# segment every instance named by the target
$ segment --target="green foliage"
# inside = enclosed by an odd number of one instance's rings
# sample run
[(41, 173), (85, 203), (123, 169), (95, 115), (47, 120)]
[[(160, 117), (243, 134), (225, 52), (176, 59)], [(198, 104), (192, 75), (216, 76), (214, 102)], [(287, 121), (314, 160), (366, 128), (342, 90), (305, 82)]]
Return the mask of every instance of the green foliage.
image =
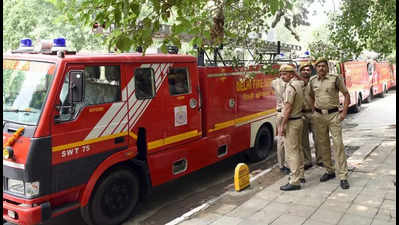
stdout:
[(342, 51), (329, 42), (327, 41), (320, 40), (312, 42), (308, 45), (308, 48), (312, 54), (312, 58), (315, 59), (322, 57), (327, 58), (331, 60), (338, 60), (343, 61), (351, 59), (352, 55), (348, 52)]
[[(163, 40), (161, 49), (165, 51), (168, 44), (180, 46), (183, 39), (193, 45), (205, 48), (209, 46), (218, 46), (222, 43), (230, 42), (232, 46), (245, 46), (249, 34), (267, 32), (269, 28), (269, 20), (279, 11), (295, 11), (295, 4), (302, 1), (294, 0), (211, 0), (161, 0), (59, 0), (52, 0), (70, 21), (80, 21), (89, 26), (95, 23), (104, 24), (106, 29), (109, 33), (105, 39), (108, 49), (126, 52), (141, 46), (144, 51), (153, 44), (153, 35), (161, 33)], [(295, 27), (301, 24), (306, 24), (306, 9), (295, 13), (285, 13), (286, 17), (292, 21), (289, 27)], [(170, 32), (166, 33), (161, 30), (161, 24), (167, 24), (171, 26)], [(301, 0), (307, 2), (311, 2), (314, 0)]]
[(389, 54), (396, 49), (396, 2), (393, 0), (365, 0), (361, 1), (355, 0), (343, 0), (340, 14), (333, 17), (332, 21), (329, 25), (331, 32), (330, 39), (333, 44), (338, 48), (354, 57), (359, 56), (362, 51), (366, 49), (374, 51), (384, 56)]
[(49, 40), (60, 37), (66, 37), (68, 48), (77, 50), (86, 49), (103, 49), (103, 42), (101, 37), (97, 36), (92, 33), (90, 28), (78, 22), (72, 24), (66, 21), (66, 17), (49, 1), (37, 0), (3, 0), (3, 51), (12, 50), (18, 48), (19, 42), (23, 38), (31, 38), (34, 43), (39, 40)]

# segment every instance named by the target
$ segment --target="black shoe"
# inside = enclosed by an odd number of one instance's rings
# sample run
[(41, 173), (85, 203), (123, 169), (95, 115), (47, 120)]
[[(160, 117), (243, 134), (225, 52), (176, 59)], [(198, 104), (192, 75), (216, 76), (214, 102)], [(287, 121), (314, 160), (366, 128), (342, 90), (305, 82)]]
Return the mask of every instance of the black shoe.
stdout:
[(324, 182), (334, 178), (336, 177), (335, 173), (327, 173), (323, 174), (320, 178), (320, 182)]
[(301, 178), (299, 179), (300, 183), (305, 183), (306, 182), (305, 178)]
[(290, 169), (286, 167), (282, 167), (281, 169), (280, 167), (280, 171), (285, 174), (288, 175), (290, 173)]
[(344, 189), (349, 189), (350, 186), (347, 180), (341, 180), (340, 183), (341, 188)]
[(306, 170), (310, 169), (313, 165), (314, 164), (309, 164), (304, 166), (304, 170)]
[(288, 184), (281, 186), (280, 185), (280, 190), (285, 191), (299, 190), (301, 187), (300, 185), (293, 185), (288, 183)]

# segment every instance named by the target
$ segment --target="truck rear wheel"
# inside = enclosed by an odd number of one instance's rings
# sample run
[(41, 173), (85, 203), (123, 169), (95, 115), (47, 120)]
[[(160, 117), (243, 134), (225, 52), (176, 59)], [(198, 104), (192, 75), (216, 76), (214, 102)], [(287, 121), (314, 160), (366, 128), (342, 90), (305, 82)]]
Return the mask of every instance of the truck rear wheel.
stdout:
[(83, 207), (81, 210), (82, 216), (86, 223), (93, 225), (115, 225), (120, 224), (124, 221), (127, 220), (132, 213), (138, 201), (139, 195), (139, 182), (137, 176), (127, 169), (119, 169), (114, 171), (113, 171), (98, 181), (87, 206)]
[(271, 131), (265, 126), (262, 126), (258, 131), (256, 136), (254, 148), (247, 151), (247, 155), (250, 161), (252, 162), (256, 162), (262, 160), (266, 158), (273, 147), (273, 139)]
[(356, 113), (360, 112), (361, 106), (361, 96), (358, 96), (357, 101), (358, 102), (351, 107), (351, 111), (354, 113)]
[(366, 99), (363, 101), (366, 103), (370, 103), (371, 101), (372, 94), (370, 91), (370, 93)]

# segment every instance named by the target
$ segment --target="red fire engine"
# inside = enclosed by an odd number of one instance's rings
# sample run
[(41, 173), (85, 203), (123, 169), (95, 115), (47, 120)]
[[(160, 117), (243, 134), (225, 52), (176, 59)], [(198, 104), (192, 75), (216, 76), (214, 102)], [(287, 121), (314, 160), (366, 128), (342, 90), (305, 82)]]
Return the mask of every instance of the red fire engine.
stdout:
[(392, 71), (391, 66), (389, 62), (375, 62), (374, 65), (373, 79), (372, 83), (373, 89), (373, 95), (380, 95), (382, 98), (387, 93), (389, 88), (390, 88), (391, 83)]
[(149, 193), (152, 187), (182, 176), (245, 150), (251, 161), (263, 160), (272, 149), (275, 130), (275, 100), (270, 84), (275, 75), (261, 73), (258, 65), (248, 70), (256, 75), (248, 80), (243, 72), (228, 66), (206, 66), (195, 57), (173, 54), (156, 54), (143, 56), (139, 53), (86, 55), (74, 54), (63, 49), (65, 40), (56, 39), (54, 43), (62, 51), (32, 51), (30, 39), (22, 42), (28, 50), (24, 54), (24, 48), (3, 57), (3, 219), (16, 224), (33, 225), (77, 208), (81, 209), (82, 218), (89, 224), (119, 224), (129, 217), (140, 198)]
[(372, 90), (371, 82), (367, 67), (368, 63), (365, 61), (347, 61), (339, 64), (341, 72), (339, 73), (342, 74), (351, 99), (349, 107), (351, 108), (353, 112), (358, 112), (363, 101), (367, 103), (371, 101), (371, 88)]
[(391, 88), (396, 87), (396, 64), (392, 64), (392, 73), (391, 84)]

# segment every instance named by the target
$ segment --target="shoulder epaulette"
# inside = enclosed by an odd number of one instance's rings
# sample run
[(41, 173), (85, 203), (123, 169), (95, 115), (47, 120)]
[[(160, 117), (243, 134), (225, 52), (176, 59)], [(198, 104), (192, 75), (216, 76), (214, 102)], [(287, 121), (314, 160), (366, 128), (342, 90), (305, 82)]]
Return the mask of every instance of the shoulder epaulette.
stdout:
[(313, 75), (315, 76), (310, 77), (309, 82), (316, 78), (317, 76), (318, 75)]

